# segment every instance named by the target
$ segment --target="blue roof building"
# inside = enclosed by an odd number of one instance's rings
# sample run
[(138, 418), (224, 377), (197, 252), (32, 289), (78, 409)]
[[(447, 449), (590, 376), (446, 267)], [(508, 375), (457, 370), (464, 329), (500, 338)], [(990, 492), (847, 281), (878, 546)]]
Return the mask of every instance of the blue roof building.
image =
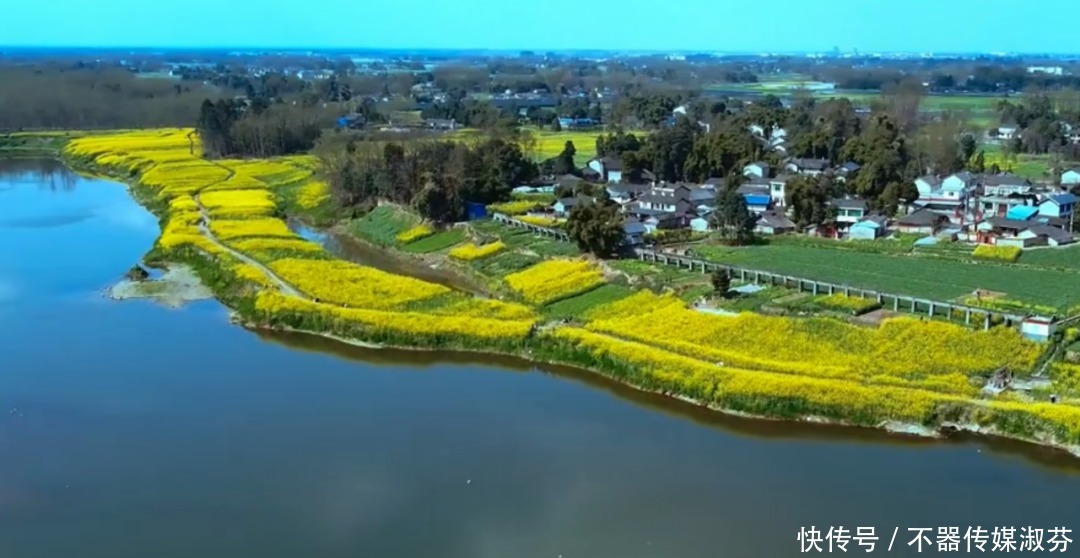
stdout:
[(1005, 218), (1010, 220), (1025, 221), (1030, 219), (1036, 215), (1039, 211), (1038, 207), (1022, 205), (1020, 206), (1014, 206), (1007, 211)]

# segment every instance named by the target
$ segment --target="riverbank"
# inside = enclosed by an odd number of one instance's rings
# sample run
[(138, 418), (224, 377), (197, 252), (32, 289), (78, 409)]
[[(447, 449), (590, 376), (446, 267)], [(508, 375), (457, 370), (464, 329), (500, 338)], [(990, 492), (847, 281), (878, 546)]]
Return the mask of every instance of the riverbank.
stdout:
[[(729, 414), (885, 428), (896, 424), (911, 432), (935, 431), (943, 425), (969, 424), (980, 429), (1074, 451), (1080, 436), (1080, 410), (1071, 406), (980, 395), (975, 383), (984, 369), (1032, 369), (1040, 349), (1006, 330), (979, 333), (948, 325), (896, 319), (872, 331), (828, 319), (769, 318), (756, 315), (712, 316), (688, 309), (680, 299), (623, 287), (610, 287), (602, 268), (558, 254), (566, 247), (540, 244), (526, 238), (507, 239), (508, 246), (528, 246), (461, 264), (481, 267), (499, 280), (508, 300), (483, 300), (442, 286), (343, 262), (294, 235), (276, 216), (274, 198), (312, 176), (304, 160), (206, 161), (190, 156), (186, 131), (159, 133), (79, 140), (64, 154), (70, 164), (128, 180), (134, 196), (160, 218), (163, 232), (147, 260), (186, 263), (240, 320), (255, 327), (307, 331), (333, 338), (383, 346), (496, 353), (579, 367), (647, 392), (658, 393)], [(425, 245), (443, 250), (466, 239), (464, 235), (437, 237)], [(552, 319), (552, 307), (573, 302), (572, 319)], [(919, 347), (922, 337), (947, 340), (939, 349)], [(469, 232), (480, 243), (499, 230)], [(743, 344), (776, 360), (765, 360), (742, 349)], [(963, 347), (964, 354), (949, 354), (947, 347)], [(232, 250), (241, 250), (250, 261), (238, 258)]]

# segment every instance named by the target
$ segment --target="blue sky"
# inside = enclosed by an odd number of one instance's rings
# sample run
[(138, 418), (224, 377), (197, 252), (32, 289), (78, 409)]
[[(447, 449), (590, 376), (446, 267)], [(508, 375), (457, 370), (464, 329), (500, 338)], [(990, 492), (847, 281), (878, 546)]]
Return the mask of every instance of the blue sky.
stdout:
[(740, 51), (824, 51), (836, 47), (863, 51), (1080, 52), (1069, 25), (1059, 26), (1051, 22), (1074, 22), (1080, 15), (1080, 1), (1074, 0), (897, 0), (303, 0), (11, 0), (5, 8), (0, 27), (0, 45), (41, 46), (225, 47), (579, 49)]

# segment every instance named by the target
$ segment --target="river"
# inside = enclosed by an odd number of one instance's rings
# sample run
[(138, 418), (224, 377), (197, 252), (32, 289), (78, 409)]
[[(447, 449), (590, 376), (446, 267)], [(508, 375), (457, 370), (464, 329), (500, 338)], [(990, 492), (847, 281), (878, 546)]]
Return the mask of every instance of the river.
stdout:
[(642, 558), (779, 557), (799, 554), (796, 534), (801, 526), (874, 526), (882, 554), (894, 527), (901, 528), (892, 554), (910, 555), (908, 527), (1029, 526), (1080, 528), (1080, 461), (1030, 445), (968, 436), (945, 441), (922, 440), (857, 429), (737, 419), (642, 394), (573, 370), (535, 368), (518, 360), (470, 355), (363, 350), (301, 335), (257, 334), (229, 324), (224, 307), (208, 300), (171, 310), (147, 301), (110, 301), (100, 293), (140, 259), (158, 234), (156, 220), (132, 201), (122, 185), (74, 175), (54, 163), (0, 160), (0, 557), (9, 558), (275, 558), (281, 557)]

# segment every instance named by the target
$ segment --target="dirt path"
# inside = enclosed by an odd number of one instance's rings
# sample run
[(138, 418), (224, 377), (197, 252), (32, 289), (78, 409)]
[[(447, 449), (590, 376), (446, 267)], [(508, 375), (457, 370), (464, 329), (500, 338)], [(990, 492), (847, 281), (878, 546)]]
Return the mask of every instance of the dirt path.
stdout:
[[(193, 197), (201, 216), (199, 227), (200, 232), (215, 245), (247, 264), (259, 270), (276, 285), (279, 290), (288, 295), (307, 300), (313, 300), (281, 278), (268, 267), (243, 253), (224, 244), (213, 234), (210, 228), (211, 216), (200, 200), (199, 193), (195, 193)], [(223, 180), (206, 185), (200, 191), (215, 185), (227, 182), (235, 176), (235, 171), (212, 161), (211, 163), (228, 171), (229, 175)]]

